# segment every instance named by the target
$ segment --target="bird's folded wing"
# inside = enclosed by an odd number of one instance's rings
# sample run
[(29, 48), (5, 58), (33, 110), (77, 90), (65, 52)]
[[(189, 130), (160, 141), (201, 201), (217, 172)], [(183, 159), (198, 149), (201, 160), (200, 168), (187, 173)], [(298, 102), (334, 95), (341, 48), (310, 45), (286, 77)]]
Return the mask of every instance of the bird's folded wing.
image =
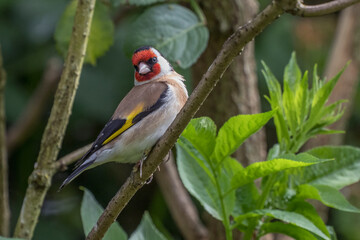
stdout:
[(161, 107), (165, 103), (165, 99), (167, 96), (167, 92), (168, 88), (166, 84), (159, 82), (152, 83), (146, 84), (148, 86), (141, 85), (133, 88), (128, 94), (120, 103), (113, 116), (112, 117), (102, 130), (93, 144), (90, 150), (80, 159), (76, 165), (77, 168), (80, 165), (91, 155), (102, 147), (118, 137), (127, 130), (139, 122), (144, 118)]

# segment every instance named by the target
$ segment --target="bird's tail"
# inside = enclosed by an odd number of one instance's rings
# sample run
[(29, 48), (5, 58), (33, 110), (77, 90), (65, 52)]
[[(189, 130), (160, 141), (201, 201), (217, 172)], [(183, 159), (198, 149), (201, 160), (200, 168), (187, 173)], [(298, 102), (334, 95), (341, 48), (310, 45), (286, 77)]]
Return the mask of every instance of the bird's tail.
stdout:
[(92, 163), (92, 161), (87, 161), (85, 162), (74, 170), (64, 181), (60, 187), (58, 191), (59, 191), (68, 184), (72, 181), (79, 175), (89, 167)]

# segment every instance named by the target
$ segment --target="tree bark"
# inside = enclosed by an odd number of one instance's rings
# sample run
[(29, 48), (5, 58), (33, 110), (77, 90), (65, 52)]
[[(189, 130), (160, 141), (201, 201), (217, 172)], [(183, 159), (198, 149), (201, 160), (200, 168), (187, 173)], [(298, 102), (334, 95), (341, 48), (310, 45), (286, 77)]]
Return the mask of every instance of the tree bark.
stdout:
[[(260, 98), (257, 83), (256, 66), (254, 54), (254, 43), (252, 40), (244, 49), (241, 55), (235, 58), (233, 62), (223, 76), (223, 79), (209, 96), (200, 109), (198, 113), (199, 117), (205, 115), (211, 117), (220, 128), (230, 117), (240, 114), (251, 114), (261, 112)], [(193, 75), (194, 83), (196, 86), (204, 69), (211, 64), (211, 60), (214, 59), (221, 48), (223, 43), (227, 38), (238, 26), (243, 25), (253, 18), (258, 10), (258, 5), (256, 1), (250, 0), (214, 1), (209, 1), (203, 0), (200, 3), (207, 19), (208, 26), (210, 33), (210, 38), (207, 49), (202, 55), (193, 68)], [(235, 156), (245, 166), (253, 162), (264, 160), (266, 156), (266, 147), (265, 134), (264, 130), (261, 130), (249, 138), (236, 153)]]
[(3, 67), (3, 61), (1, 47), (0, 50), (0, 235), (7, 237), (9, 236), (10, 226), (10, 217), (11, 213), (10, 212), (9, 197), (8, 174), (8, 162), (6, 144), (6, 132), (5, 109), (4, 96), (6, 80), (6, 75), (5, 71)]

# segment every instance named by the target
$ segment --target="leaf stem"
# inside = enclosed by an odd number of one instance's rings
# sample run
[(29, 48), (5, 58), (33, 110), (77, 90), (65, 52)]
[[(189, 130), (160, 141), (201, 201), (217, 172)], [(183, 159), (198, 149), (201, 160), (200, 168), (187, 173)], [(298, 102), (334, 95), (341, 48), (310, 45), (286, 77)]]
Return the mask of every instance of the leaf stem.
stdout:
[(262, 209), (264, 206), (269, 193), (271, 189), (271, 188), (276, 180), (276, 174), (271, 174), (265, 186), (263, 191), (262, 192), (256, 205), (257, 205), (257, 209)]
[(204, 25), (208, 24), (207, 23), (206, 17), (205, 16), (202, 10), (198, 4), (196, 0), (190, 0), (190, 2), (191, 6), (199, 18), (200, 22)]
[[(212, 168), (213, 172), (214, 172), (214, 176), (216, 180), (215, 183), (216, 183), (216, 187), (217, 191), (220, 201), (223, 218), (223, 222), (225, 229), (226, 239), (228, 240), (232, 240), (232, 232), (230, 226), (229, 218), (224, 204), (223, 197), (220, 185), (218, 180), (217, 182), (218, 177), (216, 171)], [(212, 165), (211, 163), (211, 167), (214, 167)]]

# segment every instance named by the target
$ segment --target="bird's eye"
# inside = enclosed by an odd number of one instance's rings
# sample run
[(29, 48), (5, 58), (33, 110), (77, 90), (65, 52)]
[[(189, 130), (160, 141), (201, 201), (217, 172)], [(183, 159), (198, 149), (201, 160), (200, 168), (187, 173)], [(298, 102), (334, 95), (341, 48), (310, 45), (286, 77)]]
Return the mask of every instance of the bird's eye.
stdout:
[(135, 70), (138, 71), (138, 66), (136, 65), (134, 65)]
[(150, 60), (154, 63), (158, 62), (157, 61), (157, 57), (154, 57)]

